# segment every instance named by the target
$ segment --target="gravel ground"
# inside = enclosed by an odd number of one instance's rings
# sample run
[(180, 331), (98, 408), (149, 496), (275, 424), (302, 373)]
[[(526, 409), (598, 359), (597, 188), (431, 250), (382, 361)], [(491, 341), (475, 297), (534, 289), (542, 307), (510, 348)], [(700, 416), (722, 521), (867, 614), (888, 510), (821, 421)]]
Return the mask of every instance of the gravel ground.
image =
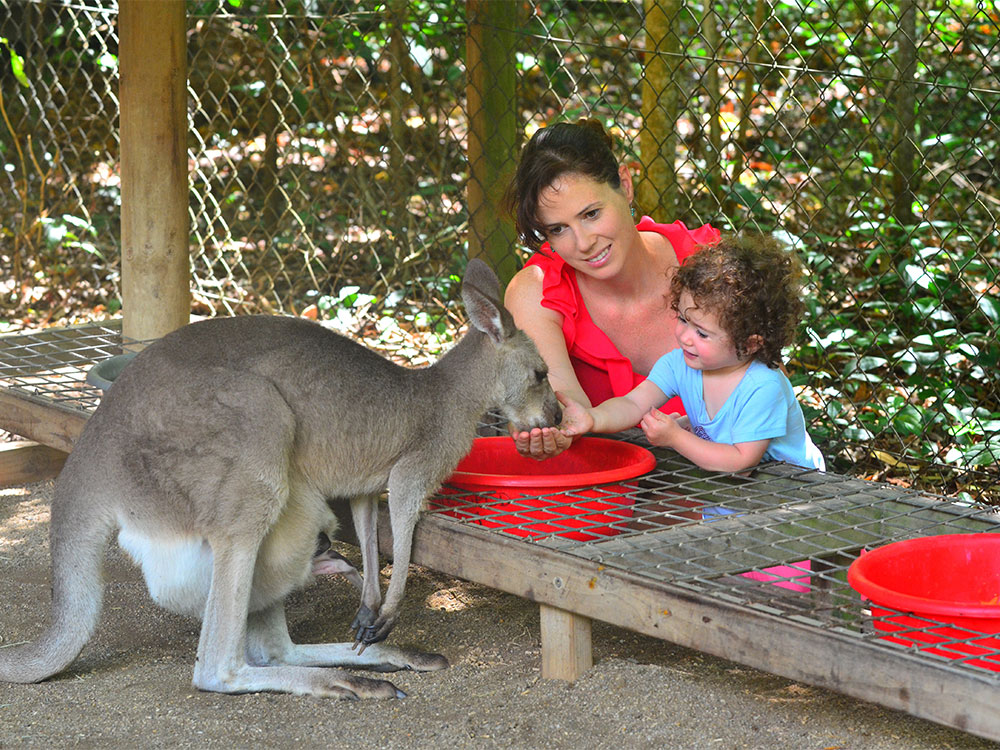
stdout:
[[(68, 671), (40, 685), (0, 685), (0, 748), (70, 746), (103, 747), (491, 748), (765, 748), (769, 750), (937, 750), (943, 748), (994, 748), (1000, 745), (872, 705), (596, 622), (593, 631), (595, 666), (574, 684), (541, 680), (538, 608), (520, 599), (416, 567), (411, 575), (404, 614), (390, 641), (445, 654), (453, 666), (430, 674), (398, 673), (389, 677), (410, 696), (396, 701), (342, 702), (274, 694), (228, 696), (198, 692), (190, 683), (199, 624), (167, 613), (151, 603), (138, 572), (114, 546), (108, 553), (106, 606), (97, 634)], [(51, 482), (0, 490), (0, 647), (35, 637), (48, 614), (48, 512)], [(292, 637), (302, 641), (343, 640), (357, 605), (355, 592), (340, 579), (322, 579), (288, 600)]]

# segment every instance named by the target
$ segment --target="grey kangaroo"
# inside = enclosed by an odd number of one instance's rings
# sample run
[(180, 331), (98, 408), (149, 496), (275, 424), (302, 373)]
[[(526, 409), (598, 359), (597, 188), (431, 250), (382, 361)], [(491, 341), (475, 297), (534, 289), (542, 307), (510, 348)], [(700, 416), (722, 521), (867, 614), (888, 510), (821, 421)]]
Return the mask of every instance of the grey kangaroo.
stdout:
[[(150, 345), (122, 372), (86, 425), (57, 482), (51, 513), (52, 620), (36, 642), (0, 650), (0, 681), (37, 682), (61, 671), (73, 661), (96, 629), (102, 602), (102, 563), (109, 538), (117, 528), (119, 543), (140, 566), (153, 600), (171, 611), (202, 618), (193, 682), (199, 689), (229, 693), (271, 691), (341, 697), (402, 697), (391, 682), (359, 677), (332, 667), (432, 671), (449, 666), (443, 656), (393, 648), (382, 643), (397, 619), (407, 576), (413, 530), (423, 504), (471, 447), (478, 418), (493, 405), (519, 429), (558, 424), (561, 416), (542, 358), (499, 301), (498, 279), (484, 262), (471, 260), (461, 291), (471, 325), (468, 333), (434, 365), (423, 369), (405, 369), (317, 324), (293, 318), (260, 316), (209, 320), (189, 325)], [(353, 623), (354, 643), (293, 644), (288, 633), (282, 600), (326, 562), (314, 562), (320, 532), (330, 532), (334, 517), (326, 500), (347, 497), (361, 547), (363, 568), (361, 603)], [(376, 524), (378, 498), (386, 486), (393, 538), (393, 570), (383, 603), (380, 590)]]

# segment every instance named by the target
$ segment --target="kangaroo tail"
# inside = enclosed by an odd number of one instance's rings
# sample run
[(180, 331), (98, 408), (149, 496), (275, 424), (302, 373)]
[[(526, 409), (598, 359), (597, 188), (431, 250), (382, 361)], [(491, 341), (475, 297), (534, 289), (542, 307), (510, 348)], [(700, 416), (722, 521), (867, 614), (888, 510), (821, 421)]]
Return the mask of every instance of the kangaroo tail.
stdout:
[(27, 644), (0, 649), (0, 681), (27, 683), (41, 681), (65, 669), (76, 657), (93, 634), (99, 619), (103, 596), (103, 561), (108, 540), (114, 528), (113, 520), (101, 514), (100, 505), (84, 503), (78, 493), (85, 491), (80, 486), (61, 488), (73, 482), (60, 482), (52, 506), (52, 518), (50, 530), (52, 565), (52, 616), (50, 625), (36, 641)]

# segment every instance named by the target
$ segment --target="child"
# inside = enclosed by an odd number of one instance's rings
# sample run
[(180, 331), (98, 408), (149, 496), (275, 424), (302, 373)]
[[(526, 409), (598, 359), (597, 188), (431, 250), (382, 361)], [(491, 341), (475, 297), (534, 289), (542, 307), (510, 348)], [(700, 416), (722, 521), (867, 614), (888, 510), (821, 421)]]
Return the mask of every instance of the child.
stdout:
[[(639, 424), (653, 445), (669, 447), (705, 469), (734, 472), (748, 469), (766, 458), (824, 470), (824, 460), (806, 432), (803, 415), (788, 379), (779, 368), (781, 349), (791, 341), (803, 306), (798, 295), (799, 264), (775, 239), (763, 235), (743, 234), (728, 237), (688, 257), (672, 278), (669, 305), (677, 313), (676, 334), (678, 347), (656, 361), (648, 377), (625, 396), (612, 398), (591, 409), (560, 395), (565, 407), (562, 430), (569, 437), (591, 432), (611, 433)], [(689, 429), (656, 409), (675, 394), (680, 396), (690, 421)]]

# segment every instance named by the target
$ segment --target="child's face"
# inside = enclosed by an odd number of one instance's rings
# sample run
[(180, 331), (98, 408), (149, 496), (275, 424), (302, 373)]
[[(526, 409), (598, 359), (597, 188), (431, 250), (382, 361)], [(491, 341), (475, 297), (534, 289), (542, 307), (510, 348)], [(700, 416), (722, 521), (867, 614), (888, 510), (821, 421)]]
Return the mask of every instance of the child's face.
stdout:
[(708, 371), (735, 369), (744, 365), (749, 357), (739, 357), (732, 339), (719, 325), (718, 315), (711, 311), (697, 307), (690, 293), (685, 291), (680, 295), (676, 328), (676, 336), (679, 346), (683, 350), (685, 363), (694, 369)]

